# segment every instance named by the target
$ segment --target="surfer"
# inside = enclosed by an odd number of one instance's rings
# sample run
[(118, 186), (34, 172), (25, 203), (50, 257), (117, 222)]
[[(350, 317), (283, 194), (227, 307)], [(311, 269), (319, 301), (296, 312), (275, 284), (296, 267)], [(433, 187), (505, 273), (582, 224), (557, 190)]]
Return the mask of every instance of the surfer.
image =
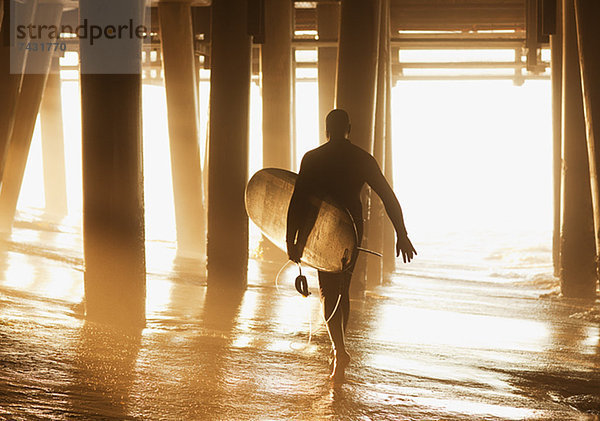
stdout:
[[(328, 142), (306, 153), (302, 160), (298, 177), (288, 210), (286, 240), (289, 259), (300, 263), (306, 238), (300, 238), (308, 233), (300, 228), (306, 223), (306, 206), (309, 195), (329, 197), (349, 211), (355, 223), (359, 245), (363, 234), (363, 220), (360, 194), (364, 183), (368, 184), (382, 200), (388, 215), (393, 223), (397, 235), (396, 256), (402, 253), (403, 261), (407, 264), (417, 253), (407, 235), (400, 205), (393, 191), (383, 175), (375, 158), (361, 148), (351, 143), (349, 136), (351, 127), (348, 114), (343, 109), (334, 109), (326, 116), (326, 133)], [(347, 271), (336, 273), (318, 271), (320, 291), (327, 328), (332, 344), (332, 380), (342, 380), (350, 358), (345, 346), (344, 336), (350, 312), (349, 290), (352, 273), (356, 259), (354, 259)]]

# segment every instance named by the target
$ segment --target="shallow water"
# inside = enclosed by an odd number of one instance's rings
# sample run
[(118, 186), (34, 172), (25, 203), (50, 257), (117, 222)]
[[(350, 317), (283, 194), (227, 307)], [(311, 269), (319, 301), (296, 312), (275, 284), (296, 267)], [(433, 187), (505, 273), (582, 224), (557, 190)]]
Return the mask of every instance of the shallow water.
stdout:
[(175, 248), (171, 242), (148, 242), (148, 272), (147, 327), (140, 332), (124, 331), (84, 321), (76, 308), (83, 295), (81, 237), (73, 224), (43, 225), (33, 220), (20, 222), (0, 259), (0, 417), (8, 419), (217, 419), (222, 420), (271, 419), (518, 420), (522, 419), (595, 420), (600, 412), (600, 329), (592, 316), (597, 313), (598, 303), (560, 299), (551, 294), (558, 286), (552, 272), (548, 233), (522, 233), (516, 237), (493, 233), (448, 234), (414, 241), (420, 255), (410, 266), (399, 263), (392, 281), (353, 301), (347, 341), (353, 358), (344, 384), (334, 386), (327, 380), (329, 341), (322, 326), (314, 272), (307, 273), (314, 294), (306, 300), (293, 290), (294, 267), (284, 270), (276, 288), (274, 278), (284, 261), (250, 262), (248, 290), (234, 297), (207, 290), (201, 272), (174, 264)]

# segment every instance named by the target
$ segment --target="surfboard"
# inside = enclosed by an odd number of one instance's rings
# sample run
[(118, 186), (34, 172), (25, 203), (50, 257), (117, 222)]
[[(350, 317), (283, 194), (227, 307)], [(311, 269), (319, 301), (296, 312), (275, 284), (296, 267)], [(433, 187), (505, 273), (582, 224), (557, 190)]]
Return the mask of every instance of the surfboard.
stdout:
[[(302, 257), (302, 263), (322, 271), (333, 272), (340, 272), (346, 269), (351, 262), (356, 256), (358, 248), (356, 231), (352, 218), (348, 211), (326, 198), (320, 198), (316, 196), (309, 196), (309, 214), (314, 216), (306, 221), (306, 229), (310, 229)], [(247, 213), (251, 221), (258, 226), (262, 233), (281, 250), (287, 252), (286, 238), (287, 224), (287, 213), (297, 177), (296, 173), (282, 169), (268, 168), (259, 171), (253, 175), (247, 185), (245, 195), (245, 202)]]

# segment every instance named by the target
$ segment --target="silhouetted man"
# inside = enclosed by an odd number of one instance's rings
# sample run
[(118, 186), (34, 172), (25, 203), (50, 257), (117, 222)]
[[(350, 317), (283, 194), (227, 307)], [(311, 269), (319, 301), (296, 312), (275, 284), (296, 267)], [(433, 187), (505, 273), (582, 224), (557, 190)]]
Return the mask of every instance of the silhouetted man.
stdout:
[[(352, 144), (348, 138), (351, 126), (348, 115), (344, 110), (335, 109), (328, 114), (326, 120), (326, 131), (328, 142), (313, 150), (307, 152), (303, 158), (288, 212), (286, 240), (289, 258), (295, 262), (299, 262), (303, 252), (303, 241), (297, 238), (303, 224), (307, 223), (306, 218), (306, 204), (309, 195), (328, 197), (349, 211), (355, 223), (359, 245), (363, 234), (363, 221), (360, 194), (363, 186), (366, 182), (383, 201), (386, 210), (395, 228), (397, 236), (396, 255), (402, 254), (404, 262), (410, 262), (416, 252), (407, 235), (401, 208), (395, 195), (381, 171), (374, 157), (359, 147)], [(351, 359), (345, 348), (344, 336), (350, 312), (349, 289), (352, 272), (356, 259), (354, 259), (348, 270), (338, 273), (318, 271), (320, 290), (328, 332), (332, 342), (333, 354), (331, 379), (336, 380), (343, 379), (345, 369)], [(332, 316), (337, 303), (339, 307)]]

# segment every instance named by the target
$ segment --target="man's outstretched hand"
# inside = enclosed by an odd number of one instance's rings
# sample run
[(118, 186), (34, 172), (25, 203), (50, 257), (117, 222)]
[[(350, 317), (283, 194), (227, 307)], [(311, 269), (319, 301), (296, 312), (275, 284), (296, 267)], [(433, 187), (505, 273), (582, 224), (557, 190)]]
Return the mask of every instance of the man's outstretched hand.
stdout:
[(400, 253), (402, 253), (404, 263), (410, 262), (417, 253), (414, 247), (406, 234), (398, 235), (397, 234), (396, 252), (396, 256), (400, 256)]

